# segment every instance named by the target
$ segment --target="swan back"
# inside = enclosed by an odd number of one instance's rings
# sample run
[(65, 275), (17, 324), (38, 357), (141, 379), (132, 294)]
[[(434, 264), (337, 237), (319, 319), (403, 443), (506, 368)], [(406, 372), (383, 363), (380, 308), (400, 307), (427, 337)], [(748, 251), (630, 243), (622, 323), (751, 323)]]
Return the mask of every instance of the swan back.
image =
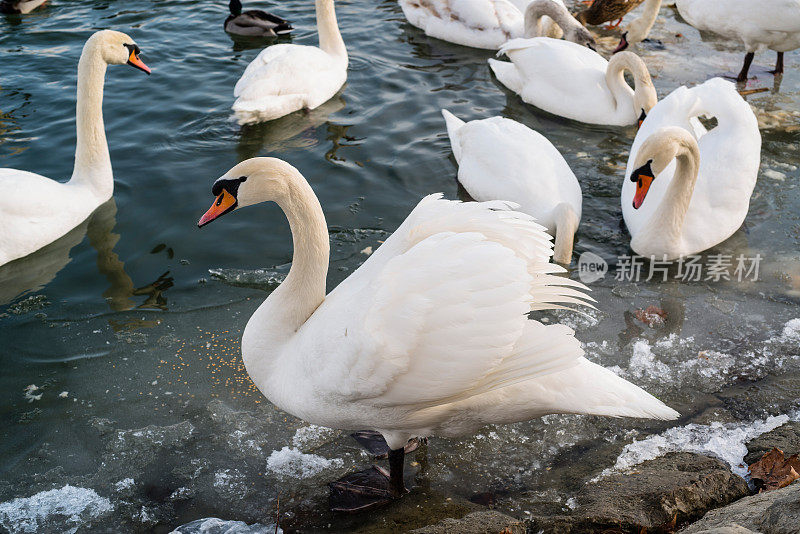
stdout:
[[(636, 185), (627, 179), (634, 170), (638, 152), (646, 139), (663, 127), (678, 126), (692, 134), (697, 141), (700, 155), (699, 174), (683, 225), (683, 237), (687, 254), (702, 251), (725, 240), (740, 227), (748, 211), (750, 198), (756, 181), (760, 159), (761, 139), (756, 119), (750, 107), (741, 97), (732, 83), (717, 77), (693, 88), (681, 87), (673, 91), (653, 108), (637, 134), (631, 149), (621, 193), (623, 215), (631, 235), (635, 236), (657, 222), (650, 220), (654, 210), (664, 198), (675, 173), (675, 161), (669, 164), (652, 183), (646, 203), (638, 210), (631, 207)], [(707, 132), (693, 124), (698, 116), (716, 117), (718, 125)]]

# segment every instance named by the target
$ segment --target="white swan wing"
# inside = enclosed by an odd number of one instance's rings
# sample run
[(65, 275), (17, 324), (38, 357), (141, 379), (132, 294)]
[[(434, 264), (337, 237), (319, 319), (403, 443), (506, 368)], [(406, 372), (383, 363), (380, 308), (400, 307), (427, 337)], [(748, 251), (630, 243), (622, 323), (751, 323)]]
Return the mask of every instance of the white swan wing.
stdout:
[(552, 217), (554, 208), (562, 202), (568, 203), (580, 218), (582, 201), (580, 186), (574, 174), (560, 153), (544, 136), (522, 124), (504, 117), (493, 117), (488, 119), (471, 121), (459, 130), (459, 149), (462, 153), (458, 174), (459, 180), (475, 200), (510, 200), (520, 204), (520, 210), (535, 217), (537, 221), (552, 231), (556, 227)]
[(234, 88), (234, 96), (243, 99), (257, 99), (268, 95), (309, 94), (325, 81), (327, 73), (335, 67), (332, 57), (317, 47), (301, 45), (272, 45), (261, 52), (248, 66)]
[[(574, 365), (582, 353), (578, 344), (568, 343), (570, 350), (538, 353), (535, 341), (524, 336), (528, 310), (560, 307), (566, 304), (585, 304), (587, 297), (576, 288), (579, 283), (549, 274), (562, 270), (549, 262), (552, 244), (546, 233), (526, 215), (512, 211), (502, 202), (460, 204), (432, 196), (425, 198), (393, 236), (357, 271), (331, 293), (300, 331), (294, 353), (308, 355), (304, 370), (321, 395), (349, 400), (369, 398), (378, 405), (402, 405), (447, 402)], [(336, 357), (317, 358), (313, 355), (336, 346)], [(306, 327), (315, 335), (302, 335)]]

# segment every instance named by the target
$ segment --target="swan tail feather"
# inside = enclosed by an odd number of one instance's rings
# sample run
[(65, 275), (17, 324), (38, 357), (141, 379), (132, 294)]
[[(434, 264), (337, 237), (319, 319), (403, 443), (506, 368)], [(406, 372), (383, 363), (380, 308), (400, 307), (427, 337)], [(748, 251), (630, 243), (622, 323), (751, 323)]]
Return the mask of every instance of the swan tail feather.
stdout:
[(488, 60), (491, 69), (499, 81), (509, 89), (517, 93), (521, 92), (523, 85), (522, 80), (516, 67), (513, 63), (492, 59)]
[(460, 136), (458, 132), (461, 127), (464, 126), (465, 122), (454, 115), (446, 109), (442, 109), (441, 111), (446, 123), (448, 135), (450, 139), (452, 151), (457, 162), (460, 162), (461, 156), (461, 149)]

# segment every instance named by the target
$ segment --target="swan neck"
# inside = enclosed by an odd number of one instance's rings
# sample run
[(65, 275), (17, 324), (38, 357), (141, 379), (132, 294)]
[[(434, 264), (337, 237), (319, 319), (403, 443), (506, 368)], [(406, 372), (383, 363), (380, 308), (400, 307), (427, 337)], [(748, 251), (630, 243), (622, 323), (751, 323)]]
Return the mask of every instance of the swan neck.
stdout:
[(320, 203), (310, 186), (299, 172), (292, 168), (287, 185), (288, 193), (276, 201), (287, 217), (293, 238), (293, 254), (292, 265), (286, 279), (273, 293), (267, 301), (271, 304), (269, 321), (280, 325), (282, 331), (292, 334), (300, 328), (324, 300), (326, 292), (326, 282), (330, 252), (329, 237), (325, 218)]
[(343, 58), (347, 61), (347, 51), (339, 29), (335, 12), (334, 0), (316, 0), (316, 15), (319, 38), (319, 47), (325, 52), (331, 55)]
[(642, 41), (647, 37), (655, 22), (661, 8), (662, 0), (645, 0), (641, 15), (630, 23), (626, 28), (629, 33), (627, 40), (629, 44), (635, 44)]
[(557, 263), (565, 265), (569, 265), (571, 261), (574, 243), (574, 238), (579, 222), (578, 214), (566, 203), (562, 203), (555, 207), (555, 238), (553, 259)]
[(530, 38), (543, 36), (540, 30), (541, 19), (546, 16), (550, 17), (564, 32), (570, 25), (572, 17), (558, 4), (552, 0), (535, 0), (527, 6), (525, 11), (524, 24), (524, 38)]
[(77, 139), (74, 168), (71, 183), (75, 182), (87, 185), (99, 196), (105, 199), (109, 198), (113, 192), (113, 176), (105, 132), (102, 109), (104, 84), (107, 62), (102, 58), (99, 46), (91, 39), (86, 44), (81, 55), (78, 66), (76, 118)]
[(675, 172), (662, 201), (651, 217), (648, 227), (657, 231), (665, 241), (674, 243), (680, 240), (682, 233), (682, 229), (695, 187), (699, 170), (699, 149), (695, 140), (679, 139), (675, 141), (678, 145), (675, 158), (676, 162)]
[[(649, 112), (658, 99), (648, 71), (643, 61), (637, 56), (630, 52), (620, 52), (612, 57), (607, 67), (606, 74), (606, 83), (614, 98), (617, 113), (634, 113), (637, 117), (642, 110)], [(630, 71), (634, 80), (634, 90), (629, 86), (624, 77), (625, 70)]]

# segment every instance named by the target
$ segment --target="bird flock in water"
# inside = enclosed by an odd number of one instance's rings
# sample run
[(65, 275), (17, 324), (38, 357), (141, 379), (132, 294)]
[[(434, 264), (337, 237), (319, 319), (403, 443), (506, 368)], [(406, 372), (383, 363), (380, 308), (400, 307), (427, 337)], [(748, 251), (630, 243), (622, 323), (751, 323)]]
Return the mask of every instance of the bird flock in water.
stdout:
[[(531, 311), (595, 305), (583, 285), (562, 275), (572, 259), (573, 240), (581, 218), (581, 186), (563, 156), (543, 135), (517, 122), (500, 116), (466, 122), (442, 109), (461, 183), (476, 202), (449, 201), (436, 194), (424, 197), (395, 232), (349, 277), (326, 296), (329, 238), (323, 211), (313, 190), (296, 168), (278, 158), (260, 157), (240, 162), (212, 184), (213, 204), (197, 223), (201, 227), (234, 210), (265, 201), (277, 202), (289, 220), (294, 243), (293, 264), (285, 281), (265, 300), (248, 321), (242, 337), (242, 357), (253, 383), (279, 408), (310, 423), (338, 429), (365, 428), (352, 436), (375, 456), (388, 456), (389, 470), (374, 466), (330, 483), (330, 508), (353, 513), (389, 503), (405, 495), (404, 456), (427, 436), (461, 437), (490, 424), (508, 424), (555, 413), (673, 419), (680, 415), (647, 392), (587, 359), (571, 328), (528, 318)], [(743, 223), (758, 174), (761, 140), (755, 115), (731, 82), (716, 77), (694, 87), (678, 87), (659, 102), (646, 63), (628, 48), (646, 38), (658, 15), (662, 0), (595, 0), (574, 17), (560, 0), (398, 0), (408, 21), (432, 37), (470, 47), (496, 50), (504, 58), (487, 60), (498, 81), (533, 107), (582, 123), (619, 126), (638, 125), (621, 190), (622, 211), (636, 254), (670, 260), (705, 251), (730, 237)], [(103, 84), (107, 65), (127, 64), (150, 74), (132, 36), (102, 29), (87, 39), (78, 66), (76, 158), (71, 179), (64, 184), (23, 170), (0, 169), (1, 265), (26, 256), (65, 235), (113, 195), (113, 177), (102, 117)], [(297, 111), (315, 109), (335, 95), (347, 81), (348, 53), (337, 23), (333, 0), (315, 0), (319, 46), (278, 43), (265, 48), (247, 67), (234, 87), (233, 113), (240, 124), (269, 121)], [(744, 43), (746, 54), (738, 80), (746, 80), (755, 51), (766, 47), (778, 53), (775, 73), (783, 72), (783, 53), (800, 47), (800, 0), (675, 0), (679, 14), (692, 26)], [(231, 0), (224, 31), (245, 36), (279, 36), (293, 31), (291, 23), (266, 11), (243, 10), (240, 0)], [(594, 38), (585, 26), (617, 21), (643, 2), (641, 17), (624, 26), (619, 46), (609, 60), (596, 52)], [(44, 0), (2, 0), (2, 13), (29, 13)], [(716, 118), (717, 125), (707, 131), (699, 117)], [(633, 88), (624, 80), (625, 71), (633, 77)]]

